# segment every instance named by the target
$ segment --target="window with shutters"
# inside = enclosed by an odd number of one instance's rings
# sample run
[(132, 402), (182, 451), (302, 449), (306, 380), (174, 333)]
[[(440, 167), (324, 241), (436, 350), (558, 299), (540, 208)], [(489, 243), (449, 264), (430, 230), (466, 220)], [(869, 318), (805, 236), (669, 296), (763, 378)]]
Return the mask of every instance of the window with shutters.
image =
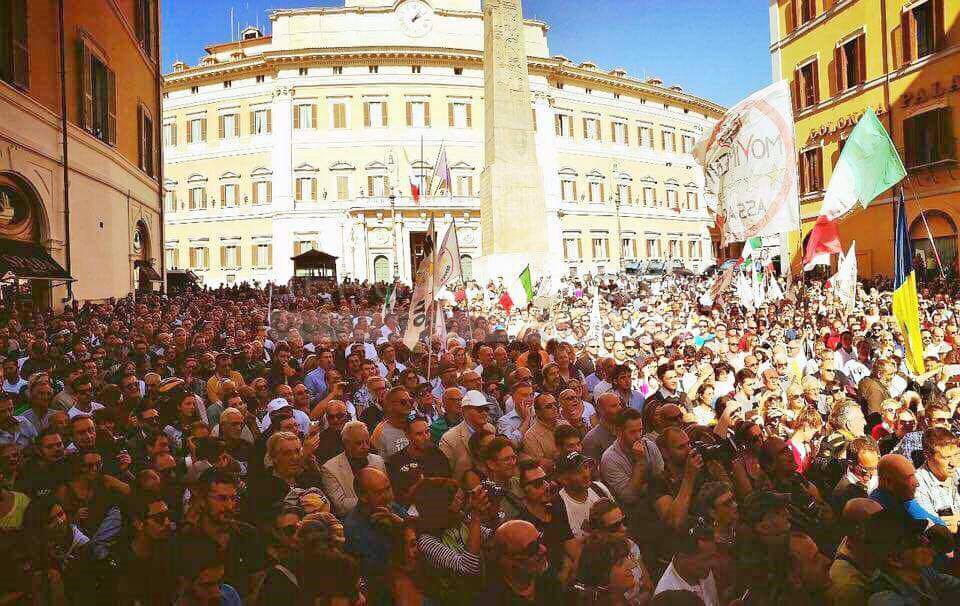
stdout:
[(315, 241), (305, 240), (302, 240), (294, 242), (294, 256), (297, 256), (303, 253), (311, 251), (316, 249)]
[(661, 241), (657, 238), (648, 238), (646, 241), (646, 256), (649, 258), (660, 258), (662, 253), (661, 245)]
[(164, 210), (167, 212), (177, 212), (177, 204), (176, 191), (174, 190), (170, 189), (164, 191)]
[(576, 182), (574, 179), (566, 178), (561, 180), (561, 192), (562, 200), (568, 202), (577, 202), (576, 187)]
[(265, 135), (271, 132), (271, 109), (258, 109), (251, 112), (251, 135)]
[(341, 66), (333, 66), (332, 69), (332, 74), (335, 75), (343, 75), (343, 67)]
[(166, 263), (165, 264), (168, 269), (179, 269), (179, 250), (175, 248), (165, 248)]
[(141, 170), (151, 177), (155, 176), (155, 168), (156, 154), (155, 145), (156, 135), (153, 120), (145, 105), (138, 105), (138, 137), (139, 141), (138, 152), (138, 164)]
[(667, 189), (666, 194), (666, 199), (667, 207), (671, 209), (680, 210), (678, 195), (678, 191), (674, 189)]
[(632, 196), (631, 185), (624, 183), (618, 183), (617, 186), (617, 202), (620, 204), (630, 204), (632, 200)]
[(386, 197), (389, 191), (388, 186), (387, 177), (384, 175), (368, 175), (368, 196), (375, 197)]
[(425, 128), (430, 126), (430, 104), (426, 101), (407, 101), (407, 126), (414, 128)]
[(227, 89), (232, 88), (232, 81), (230, 80), (225, 80), (223, 83), (223, 88)]
[(343, 129), (347, 128), (347, 103), (343, 100), (331, 102), (331, 126), (335, 129)]
[(346, 175), (338, 175), (336, 178), (336, 182), (337, 200), (346, 200), (350, 198), (350, 178)]
[(172, 147), (177, 145), (177, 128), (176, 123), (168, 123), (163, 125), (163, 143), (165, 147)]
[(683, 153), (692, 153), (695, 145), (695, 139), (693, 135), (687, 134), (682, 134), (681, 137), (682, 145), (682, 149)]
[(594, 234), (592, 238), (592, 253), (595, 260), (601, 259), (605, 260), (610, 258), (609, 250), (609, 240), (608, 235)]
[(866, 72), (865, 62), (866, 58), (865, 47), (865, 35), (862, 34), (838, 46), (835, 53), (835, 59), (837, 82), (839, 93), (863, 84), (866, 78)]
[(644, 186), (642, 190), (642, 195), (641, 200), (643, 205), (652, 207), (656, 205), (656, 198), (655, 187), (651, 186)]
[(272, 183), (269, 181), (258, 181), (253, 184), (253, 204), (271, 204), (271, 197)]
[(950, 106), (925, 112), (911, 117), (903, 122), (904, 133), (905, 163), (908, 168), (919, 167), (943, 161), (956, 159), (955, 146), (952, 125), (952, 112)]
[(699, 200), (697, 192), (687, 192), (686, 196), (687, 200), (687, 208), (691, 210), (699, 210)]
[(138, 42), (148, 57), (154, 58), (155, 56), (157, 26), (156, 21), (156, 0), (136, 0), (136, 30)]
[(207, 206), (207, 200), (206, 189), (202, 187), (192, 187), (189, 191), (189, 210), (205, 210)]
[(578, 260), (582, 258), (582, 243), (579, 235), (571, 234), (565, 234), (563, 239), (564, 247), (564, 258), (567, 260)]
[(221, 246), (221, 268), (230, 269), (237, 269), (241, 267), (240, 258), (240, 250), (238, 245), (231, 245)]
[(387, 106), (385, 101), (367, 101), (364, 105), (364, 126), (370, 128), (382, 128), (387, 126)]
[(943, 0), (929, 0), (901, 13), (901, 42), (903, 49), (903, 62), (908, 63), (933, 53), (944, 46), (945, 42), (944, 26), (945, 27)]
[(668, 242), (668, 249), (670, 258), (675, 259), (682, 257), (682, 252), (681, 241), (673, 239)]
[(816, 15), (816, 0), (795, 0), (798, 13), (798, 23), (803, 24), (813, 19)]
[(621, 257), (625, 259), (637, 259), (637, 247), (636, 240), (631, 237), (622, 238), (621, 245)]
[(368, 69), (368, 73), (372, 74), (376, 74), (379, 72), (378, 67), (379, 66), (369, 66)]
[(187, 121), (187, 142), (194, 144), (204, 142), (206, 141), (206, 118), (193, 118)]
[(560, 137), (573, 138), (573, 115), (558, 113), (555, 117), (556, 123), (556, 135)]
[(627, 136), (627, 125), (622, 122), (612, 122), (612, 136), (614, 143), (624, 145), (628, 144)]
[(804, 151), (800, 153), (799, 161), (800, 181), (800, 194), (806, 194), (820, 192), (823, 188), (822, 153), (822, 148), (816, 147)]
[(269, 244), (255, 244), (253, 247), (253, 254), (254, 266), (258, 268), (264, 268), (272, 266), (272, 246)]
[(583, 120), (583, 126), (584, 138), (587, 140), (596, 141), (600, 141), (600, 119), (595, 117), (585, 117)]
[(260, 83), (264, 83), (265, 81), (265, 75), (259, 75), (255, 76), (255, 82), (259, 84)]
[(464, 71), (462, 67), (454, 67), (453, 70), (454, 75), (463, 75)]
[(664, 128), (662, 132), (662, 147), (663, 151), (668, 152), (676, 152), (675, 139), (675, 132), (671, 129)]
[(205, 270), (209, 268), (209, 256), (207, 247), (197, 246), (193, 246), (189, 248), (190, 258), (190, 269), (197, 270)]
[(474, 195), (473, 180), (473, 175), (460, 175), (456, 177), (456, 186), (455, 195), (462, 197), (471, 197)]
[(456, 128), (472, 128), (472, 109), (471, 104), (465, 101), (454, 101), (449, 104), (449, 126)]
[(315, 121), (316, 109), (314, 105), (310, 104), (301, 104), (296, 107), (294, 118), (294, 129), (311, 129), (315, 128)]
[(595, 181), (589, 182), (588, 197), (589, 202), (596, 203), (602, 203), (604, 198), (603, 191), (604, 190), (603, 183)]
[(416, 74), (420, 74), (421, 72), (421, 66), (417, 65), (413, 65), (415, 66), (411, 66), (411, 73)]
[(0, 78), (12, 85), (25, 90), (29, 85), (29, 62), (28, 43), (27, 0), (6, 0), (0, 4)]
[(233, 113), (231, 114), (224, 114), (219, 117), (220, 125), (219, 123), (220, 139), (231, 139), (239, 137), (239, 114)]
[(795, 79), (796, 83), (794, 92), (796, 96), (795, 105), (798, 101), (798, 109), (802, 109), (813, 106), (819, 103), (818, 60), (813, 60), (800, 67), (796, 70)]
[(317, 199), (316, 184), (316, 179), (311, 177), (298, 177), (296, 180), (295, 189), (296, 201), (313, 201)]
[(700, 241), (689, 241), (688, 244), (688, 257), (692, 259), (700, 259), (702, 250)]
[(234, 207), (238, 205), (239, 199), (239, 186), (235, 182), (230, 184), (225, 184), (221, 186), (221, 204), (226, 207)]
[(117, 106), (115, 73), (108, 67), (104, 59), (84, 41), (80, 41), (83, 64), (82, 79), (83, 127), (100, 140), (111, 145), (116, 145), (117, 137)]
[(653, 129), (652, 125), (640, 125), (638, 128), (638, 142), (641, 147), (653, 148)]

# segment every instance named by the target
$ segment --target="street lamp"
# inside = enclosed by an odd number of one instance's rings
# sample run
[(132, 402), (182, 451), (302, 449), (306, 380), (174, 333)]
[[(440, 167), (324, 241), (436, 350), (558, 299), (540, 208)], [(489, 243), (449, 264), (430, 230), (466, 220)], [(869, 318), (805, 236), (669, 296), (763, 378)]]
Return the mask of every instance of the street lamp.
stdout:
[(398, 281), (399, 277), (398, 246), (398, 239), (396, 213), (396, 188), (397, 176), (395, 172), (397, 168), (397, 164), (392, 150), (390, 148), (386, 162), (388, 170), (388, 175), (395, 178), (390, 179), (389, 196), (392, 214), (393, 254), (393, 274), (394, 284)]
[(624, 252), (622, 237), (620, 207), (622, 202), (621, 197), (621, 188), (619, 182), (619, 163), (614, 160), (613, 167), (613, 174), (614, 186), (616, 191), (615, 202), (615, 206), (617, 230), (617, 244), (620, 248), (619, 253), (619, 268), (622, 273), (625, 267)]

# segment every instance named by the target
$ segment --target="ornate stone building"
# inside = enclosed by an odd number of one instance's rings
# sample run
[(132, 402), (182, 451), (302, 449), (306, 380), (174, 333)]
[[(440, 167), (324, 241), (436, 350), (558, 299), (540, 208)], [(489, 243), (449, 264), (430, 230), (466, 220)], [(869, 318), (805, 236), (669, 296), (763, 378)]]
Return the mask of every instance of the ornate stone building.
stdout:
[[(483, 170), (483, 23), (480, 0), (346, 0), (344, 7), (277, 10), (270, 15), (272, 35), (246, 28), (237, 41), (211, 45), (196, 67), (179, 63), (165, 76), (163, 122), (167, 267), (193, 269), (208, 284), (289, 279), (295, 272), (292, 257), (312, 248), (337, 256), (340, 277), (409, 281), (431, 217), (442, 235), (455, 220), (466, 268), (481, 254), (479, 178)], [(696, 139), (709, 129), (724, 108), (653, 78), (641, 82), (620, 69), (606, 70), (549, 53), (546, 23), (525, 19), (524, 30), (532, 92), (537, 154), (546, 198), (548, 239), (572, 272), (611, 271), (645, 258), (676, 259), (695, 269), (713, 257), (707, 212), (702, 203), (702, 175), (690, 153)], [(432, 178), (440, 149), (444, 149), (452, 177), (449, 191)], [(411, 180), (424, 189), (418, 202), (411, 197)]]

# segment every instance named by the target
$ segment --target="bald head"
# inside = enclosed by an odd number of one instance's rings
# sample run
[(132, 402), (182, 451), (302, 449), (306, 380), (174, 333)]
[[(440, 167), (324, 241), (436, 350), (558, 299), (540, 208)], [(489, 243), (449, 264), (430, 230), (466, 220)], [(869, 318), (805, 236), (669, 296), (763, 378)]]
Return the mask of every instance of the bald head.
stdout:
[(914, 465), (906, 457), (896, 454), (888, 454), (881, 458), (878, 465), (878, 471), (879, 487), (889, 492), (902, 501), (908, 501), (914, 498), (918, 484)]
[(500, 525), (497, 529), (494, 536), (495, 543), (501, 553), (507, 553), (519, 551), (531, 541), (535, 539), (539, 536), (539, 532), (534, 525), (526, 521), (520, 520), (510, 520)]
[(841, 514), (844, 521), (852, 525), (861, 525), (870, 517), (884, 508), (879, 503), (871, 499), (865, 498), (855, 498), (848, 501), (845, 505)]

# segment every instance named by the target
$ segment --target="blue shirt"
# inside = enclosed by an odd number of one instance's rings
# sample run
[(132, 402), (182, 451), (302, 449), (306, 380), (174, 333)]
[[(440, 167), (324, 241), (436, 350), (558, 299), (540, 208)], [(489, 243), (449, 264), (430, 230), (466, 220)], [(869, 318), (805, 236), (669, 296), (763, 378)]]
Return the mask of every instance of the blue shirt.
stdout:
[(869, 495), (871, 499), (879, 503), (887, 510), (897, 511), (898, 509), (911, 518), (919, 520), (926, 520), (938, 525), (946, 526), (946, 523), (935, 514), (927, 511), (914, 499), (905, 502), (897, 500), (894, 495), (883, 489), (877, 488)]
[(520, 448), (522, 444), (522, 433), (519, 431), (523, 421), (519, 414), (514, 409), (499, 418), (497, 422), (497, 432), (511, 440), (515, 448)]
[(220, 584), (221, 602), (221, 606), (243, 606), (243, 603), (237, 591), (231, 586), (227, 584)]
[(304, 380), (304, 385), (312, 396), (319, 397), (325, 394), (327, 390), (327, 386), (325, 380), (325, 369), (318, 367), (307, 374)]

